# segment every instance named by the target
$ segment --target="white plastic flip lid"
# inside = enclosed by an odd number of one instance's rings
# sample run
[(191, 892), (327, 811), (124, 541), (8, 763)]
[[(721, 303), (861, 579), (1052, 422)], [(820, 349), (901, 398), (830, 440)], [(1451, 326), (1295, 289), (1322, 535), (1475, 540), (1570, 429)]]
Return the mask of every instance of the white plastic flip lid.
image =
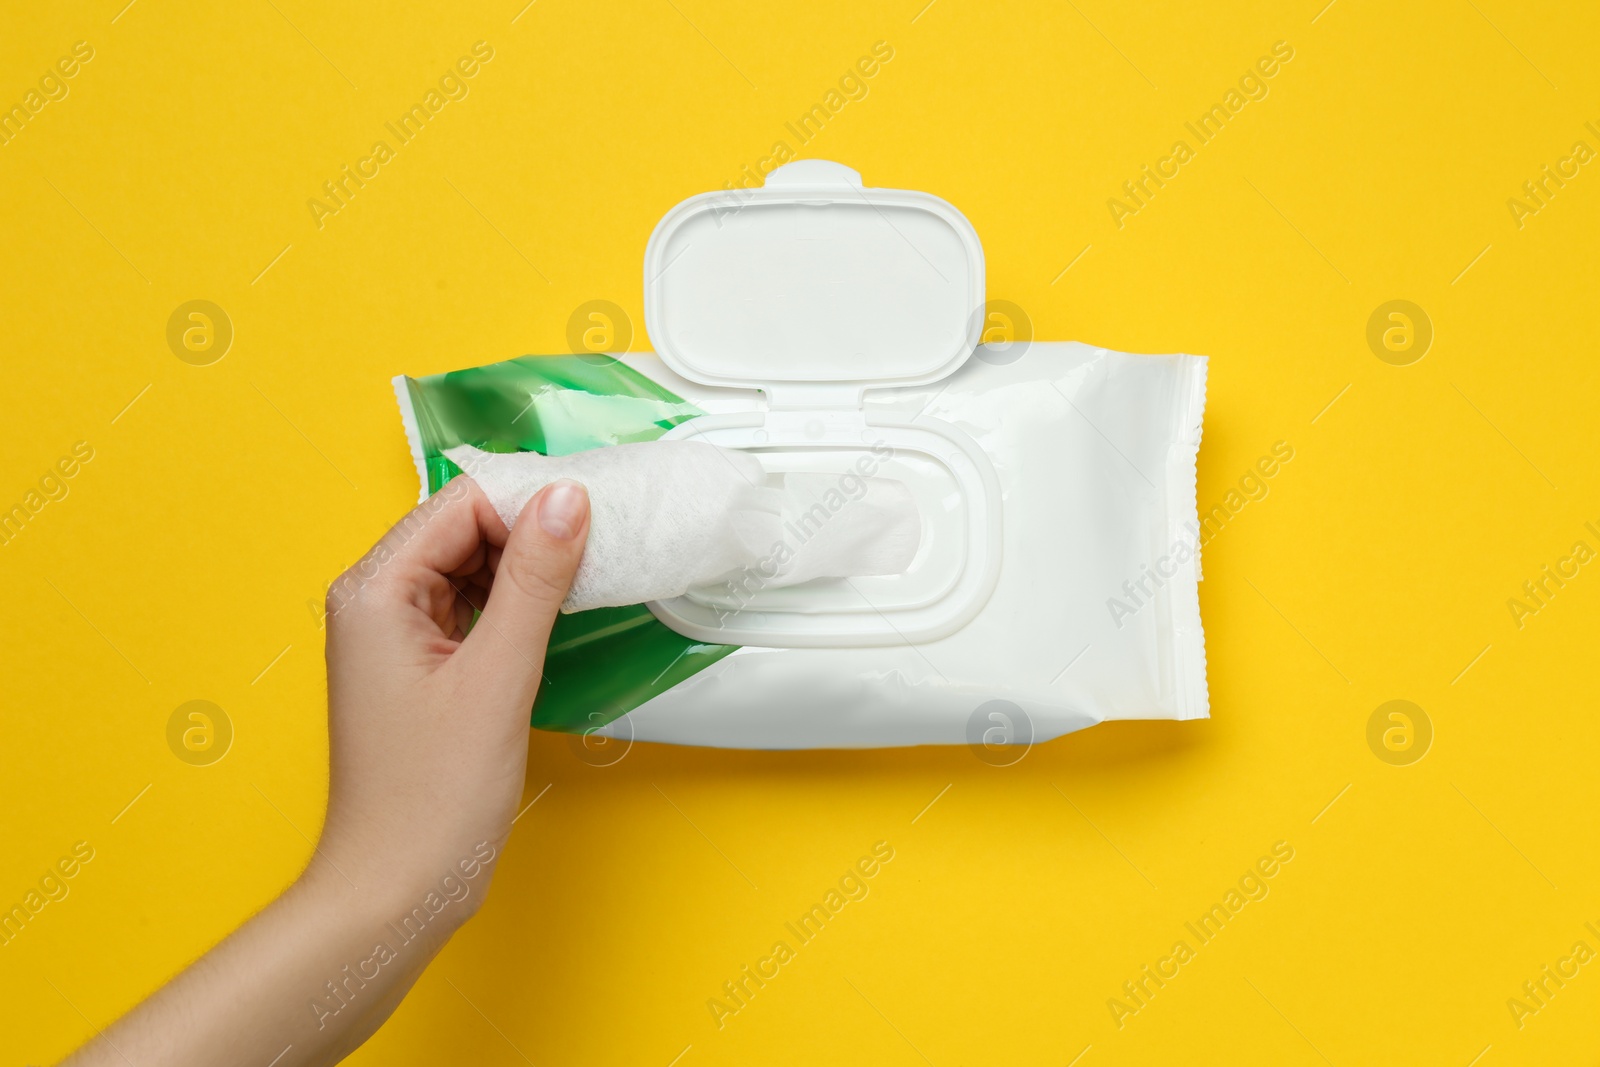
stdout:
[(863, 187), (857, 171), (837, 163), (805, 159), (775, 169), (760, 189), (703, 194), (683, 201), (660, 219), (645, 254), (645, 322), (655, 351), (679, 375), (702, 384), (769, 389), (774, 385), (791, 385), (792, 395), (830, 388), (923, 384), (949, 375), (969, 357), (980, 339), (986, 278), (981, 244), (973, 225), (947, 201), (924, 192)]

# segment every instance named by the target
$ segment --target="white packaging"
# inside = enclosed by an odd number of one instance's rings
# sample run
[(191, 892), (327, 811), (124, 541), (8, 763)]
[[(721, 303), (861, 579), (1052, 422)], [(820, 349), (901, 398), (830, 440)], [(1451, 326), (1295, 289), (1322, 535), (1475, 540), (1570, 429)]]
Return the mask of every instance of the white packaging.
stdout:
[[(768, 478), (882, 478), (905, 485), (915, 506), (919, 531), (911, 561), (898, 573), (780, 584), (744, 577), (691, 589), (645, 605), (693, 664), (616, 707), (565, 706), (562, 723), (592, 712), (602, 736), (684, 744), (771, 749), (966, 743), (990, 762), (1013, 762), (1031, 744), (1109, 719), (1199, 719), (1208, 715), (1195, 482), (1207, 374), (1203, 357), (1131, 355), (1071, 342), (978, 346), (986, 315), (983, 249), (971, 224), (951, 204), (925, 193), (866, 187), (850, 169), (819, 160), (779, 167), (733, 211), (718, 193), (693, 197), (666, 213), (645, 255), (645, 320), (658, 353), (617, 357), (675, 398), (655, 418), (669, 440), (700, 440), (754, 456)], [(528, 400), (543, 425), (570, 424), (587, 403), (583, 390), (549, 385)], [(409, 437), (423, 471), (421, 433), (406, 387), (396, 384)]]
[[(1038, 742), (1109, 719), (1201, 719), (1208, 715), (1204, 642), (1198, 603), (1199, 566), (1195, 471), (1205, 393), (1204, 357), (1131, 355), (1080, 344), (1037, 342), (992, 355), (984, 348), (944, 382), (872, 392), (866, 409), (886, 419), (926, 417), (957, 427), (984, 451), (998, 479), (1002, 516), (998, 579), (978, 613), (958, 631), (937, 640), (861, 647), (743, 647), (595, 732), (611, 737), (707, 746), (755, 748), (839, 748), (965, 743), (981, 750)], [(689, 383), (652, 356), (633, 354), (622, 360), (713, 415), (750, 410), (758, 395)]]

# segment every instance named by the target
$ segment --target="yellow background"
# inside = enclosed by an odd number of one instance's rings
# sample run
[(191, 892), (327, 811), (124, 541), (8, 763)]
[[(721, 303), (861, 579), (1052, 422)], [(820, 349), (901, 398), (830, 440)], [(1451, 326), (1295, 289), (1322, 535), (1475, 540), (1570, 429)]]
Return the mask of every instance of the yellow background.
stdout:
[[(300, 870), (324, 811), (326, 746), (321, 631), (308, 604), (416, 498), (388, 379), (564, 349), (568, 315), (591, 298), (620, 303), (643, 350), (641, 256), (652, 225), (675, 202), (738, 177), (880, 39), (895, 55), (801, 154), (847, 161), (871, 184), (929, 190), (957, 204), (984, 238), (990, 294), (1027, 308), (1039, 337), (1213, 357), (1198, 493), (1209, 508), (1279, 439), (1296, 455), (1204, 551), (1212, 721), (1108, 725), (1035, 748), (1013, 767), (990, 768), (964, 749), (760, 754), (637, 746), (613, 767), (584, 764), (562, 736), (533, 736), (528, 799), (488, 902), (355, 1063), (1035, 1063), (1534, 1064), (1593, 1054), (1600, 967), (1590, 964), (1519, 1030), (1505, 1002), (1600, 924), (1594, 660), (1600, 566), (1590, 564), (1519, 630), (1505, 603), (1600, 523), (1593, 355), (1600, 165), (1592, 162), (1519, 230), (1506, 201), (1600, 125), (1599, 19), (1579, 4), (1307, 2), (1006, 4), (951, 0), (773, 6), (684, 1), (419, 4), (354, 13), (297, 0), (196, 5), (100, 0), (11, 10), (0, 44), (0, 101), (10, 106), (79, 39), (96, 55), (0, 154), (6, 508), (81, 439), (96, 456), (0, 555), (5, 698), (0, 901), (9, 905), (79, 839), (97, 855), (0, 957), (4, 1059), (38, 1063), (63, 1054), (232, 929)], [(896, 856), (815, 942), (719, 1031), (705, 1004), (880, 839)], [(305, 205), (479, 39), (496, 49), (469, 88), (320, 231)], [(1280, 839), (1296, 856), (1236, 919), (1120, 1030), (1106, 1004)], [(1295, 58), (1122, 229), (1107, 204), (1281, 39)], [(224, 707), (237, 736), (220, 763), (189, 767), (167, 750), (167, 716), (191, 698)], [(169, 314), (192, 298), (219, 303), (237, 334), (213, 366), (180, 363), (164, 339)], [(1366, 345), (1368, 315), (1392, 298), (1425, 308), (1436, 337), (1420, 363), (1391, 367)], [(1419, 704), (1436, 734), (1421, 762), (1391, 767), (1367, 747), (1367, 718), (1391, 698)]]

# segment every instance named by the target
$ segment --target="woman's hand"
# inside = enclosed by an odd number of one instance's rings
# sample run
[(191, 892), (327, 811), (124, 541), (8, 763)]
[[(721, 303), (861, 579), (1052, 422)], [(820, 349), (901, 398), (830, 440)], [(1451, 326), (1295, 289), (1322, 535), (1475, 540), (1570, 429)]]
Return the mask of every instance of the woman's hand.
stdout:
[(335, 1063), (363, 1042), (391, 1013), (437, 951), (482, 902), (524, 788), (529, 711), (538, 688), (550, 630), (583, 553), (589, 522), (588, 495), (574, 482), (556, 482), (532, 498), (509, 533), (474, 483), (459, 477), (401, 521), (329, 590), (327, 623), (330, 753), (329, 807), (320, 842), (304, 874), (279, 899), (71, 1058), (77, 1064), (163, 1064), (271, 1063), (275, 1067)]
[[(530, 501), (511, 535), (471, 480), (459, 477), (397, 525), (329, 590), (327, 655), (330, 717), (330, 790), (327, 820), (310, 876), (353, 885), (397, 906), (411, 902), (486, 848), (499, 852), (524, 788), (529, 718), (553, 621), (583, 552), (588, 526), (588, 497), (577, 483), (555, 483)], [(481, 901), (486, 877), (475, 880), (466, 911)], [(484, 612), (467, 636), (474, 607)]]

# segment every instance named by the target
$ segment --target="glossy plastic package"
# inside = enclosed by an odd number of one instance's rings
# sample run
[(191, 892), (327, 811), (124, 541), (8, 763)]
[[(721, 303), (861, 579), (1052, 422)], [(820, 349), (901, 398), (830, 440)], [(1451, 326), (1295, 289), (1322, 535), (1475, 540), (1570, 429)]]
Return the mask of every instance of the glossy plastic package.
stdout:
[(793, 531), (797, 540), (837, 536), (855, 524), (834, 517), (874, 478), (915, 507), (915, 551), (902, 569), (832, 569), (843, 576), (782, 585), (765, 564), (670, 595), (639, 585), (644, 604), (577, 612), (558, 620), (534, 717), (535, 726), (682, 744), (761, 748), (856, 747), (965, 742), (1002, 763), (1006, 750), (1112, 718), (1196, 718), (1208, 713), (1200, 611), (1195, 469), (1205, 392), (1205, 359), (1188, 356), (1133, 356), (1075, 344), (979, 344), (988, 319), (983, 248), (974, 226), (949, 202), (923, 191), (869, 187), (850, 167), (807, 159), (779, 167), (732, 205), (723, 193), (694, 195), (666, 211), (644, 254), (645, 324), (658, 355), (532, 357), (395, 385), (426, 495), (458, 472), (444, 451), (465, 444), (490, 452), (533, 450), (551, 456), (653, 438), (702, 441), (756, 460), (769, 485), (800, 481), (834, 489)]
[[(1201, 357), (1128, 355), (1078, 344), (1039, 342), (998, 351), (982, 348), (949, 377), (927, 385), (872, 390), (863, 401), (868, 424), (938, 423), (971, 442), (985, 457), (996, 481), (998, 540), (980, 553), (998, 564), (992, 586), (971, 618), (944, 636), (849, 645), (751, 644), (680, 633), (645, 605), (580, 612), (558, 618), (532, 723), (542, 728), (684, 744), (756, 748), (861, 747), (963, 742), (983, 749), (1040, 741), (1108, 719), (1191, 719), (1207, 715), (1204, 644), (1198, 605), (1199, 558), (1195, 479), (1207, 366)], [(394, 384), (426, 497), (459, 472), (442, 453), (455, 445), (560, 454), (657, 437), (704, 416), (732, 417), (762, 406), (760, 393), (687, 382), (651, 355), (532, 357)], [(957, 508), (960, 495), (948, 486), (926, 506)], [(892, 456), (877, 473), (892, 474)]]

